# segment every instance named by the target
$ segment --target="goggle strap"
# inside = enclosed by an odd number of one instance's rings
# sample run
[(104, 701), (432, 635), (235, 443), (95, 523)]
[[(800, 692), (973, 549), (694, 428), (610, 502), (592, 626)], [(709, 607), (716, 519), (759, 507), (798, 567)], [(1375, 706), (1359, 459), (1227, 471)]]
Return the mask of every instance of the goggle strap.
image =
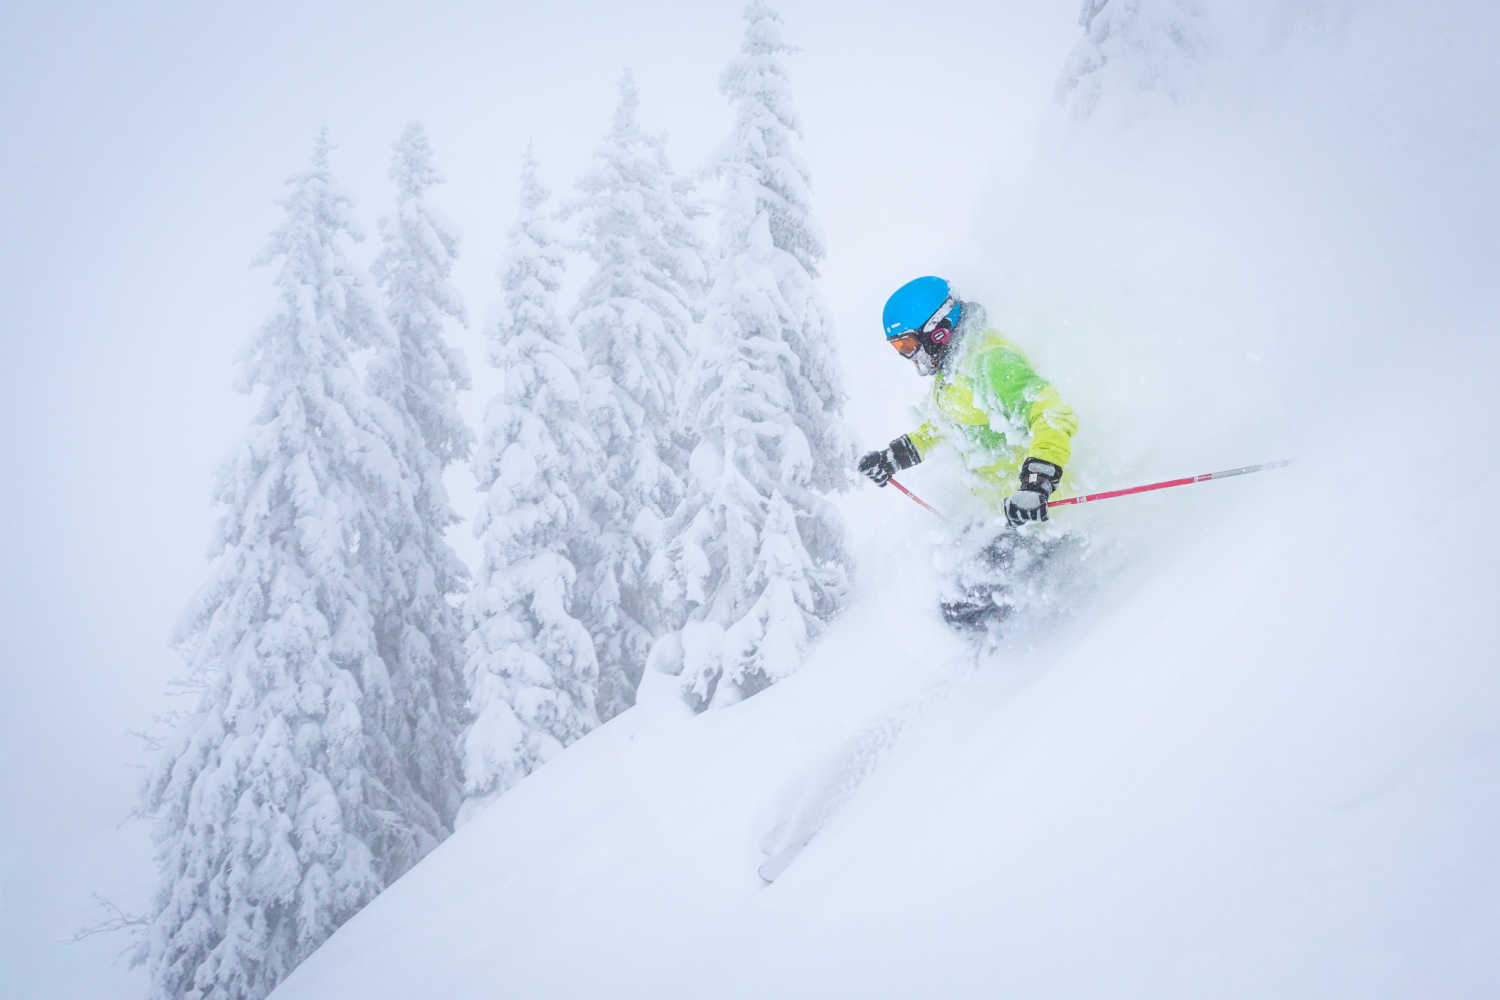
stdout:
[(927, 321), (920, 331), (925, 335), (930, 335), (943, 320), (947, 318), (958, 301), (951, 293), (939, 308)]

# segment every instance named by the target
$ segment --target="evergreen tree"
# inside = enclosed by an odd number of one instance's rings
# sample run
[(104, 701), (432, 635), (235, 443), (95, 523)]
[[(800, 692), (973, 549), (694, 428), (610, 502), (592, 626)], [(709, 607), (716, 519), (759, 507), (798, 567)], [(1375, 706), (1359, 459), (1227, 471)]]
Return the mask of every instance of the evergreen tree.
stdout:
[(671, 568), (660, 581), (666, 597), (683, 601), (691, 616), (683, 628), (660, 641), (652, 652), (652, 669), (680, 675), (684, 697), (696, 710), (745, 698), (796, 669), (808, 643), (843, 605), (849, 564), (840, 519), (825, 495), (848, 484), (853, 455), (842, 421), (842, 398), (826, 313), (815, 286), (824, 243), (811, 217), (809, 179), (786, 75), (780, 17), (758, 0), (746, 8), (747, 28), (740, 55), (725, 72), (721, 85), (735, 112), (735, 128), (719, 171), (724, 184), (718, 257), (708, 306), (705, 347), (694, 380), (687, 421), (700, 435), (691, 457), (687, 500), (672, 523)]
[(470, 386), (465, 364), (445, 338), (445, 322), (464, 319), (463, 305), (450, 280), (458, 242), (456, 232), (425, 200), (425, 192), (440, 181), (424, 129), (413, 123), (396, 143), (390, 172), (398, 190), (395, 214), (381, 220), (382, 247), (373, 272), (386, 297), (386, 315), (394, 338), (371, 361), (368, 380), (390, 448), (400, 465), (400, 490), (380, 513), (384, 537), (378, 561), (368, 567), (380, 598), (375, 609), (377, 648), (390, 669), (395, 711), (387, 717), (370, 721), (385, 731), (392, 758), (383, 764), (384, 781), (422, 816), (424, 837), (393, 862), (403, 871), (450, 831), (462, 796), (457, 747), (464, 726), (463, 636), (459, 614), (451, 600), (466, 588), (467, 570), (444, 538), (444, 530), (458, 521), (441, 478), (447, 465), (469, 456), (473, 439), (458, 412), (456, 391)]
[(1200, 87), (1204, 60), (1216, 48), (1203, 0), (1083, 0), (1078, 22), (1085, 36), (1076, 44), (1067, 61), (1058, 88), (1059, 98), (1078, 120), (1094, 116), (1107, 101), (1121, 113), (1144, 109), (1152, 97), (1173, 104), (1181, 103)]
[(260, 395), (251, 435), (221, 473), (216, 493), (221, 513), (210, 577), (182, 620), (176, 641), (202, 694), (196, 709), (181, 722), (145, 784), (144, 808), (153, 818), (160, 883), (151, 910), (146, 959), (156, 997), (251, 1000), (265, 996), (295, 965), (396, 876), (414, 844), (430, 844), (429, 816), (390, 782), (391, 745), (375, 723), (395, 711), (391, 678), (377, 648), (367, 566), (383, 542), (375, 505), (388, 502), (400, 488), (395, 464), (356, 370), (355, 350), (384, 344), (389, 335), (346, 251), (356, 232), (347, 199), (330, 178), (327, 135), (319, 135), (310, 169), (290, 179), (283, 225), (274, 233), (263, 262), (275, 265), (280, 304), (241, 359), (240, 388)]
[(490, 362), (503, 370), (503, 389), (489, 405), (474, 466), (482, 499), (474, 530), (483, 543), (482, 565), (470, 600), (474, 625), (466, 643), (466, 669), (474, 720), (464, 738), (465, 791), (473, 799), (500, 794), (599, 722), (594, 702), (599, 670), (591, 637), (577, 615), (577, 555), (592, 529), (581, 495), (600, 469), (600, 453), (585, 413), (589, 407), (581, 348), (573, 331), (558, 318), (556, 301), (565, 265), (544, 211), (547, 193), (537, 179), (535, 160), (528, 154), (523, 168), (521, 218), (512, 232), (509, 261), (503, 275), (505, 316), (490, 333)]
[(594, 265), (572, 317), (596, 385), (591, 417), (600, 434), (605, 465), (594, 483), (592, 515), (599, 525), (583, 591), (588, 597), (587, 620), (600, 660), (599, 713), (607, 719), (632, 704), (652, 638), (672, 623), (676, 607), (666, 609), (646, 578), (647, 564), (664, 545), (663, 525), (682, 500), (688, 441), (681, 428), (680, 397), (706, 282), (704, 251), (687, 185), (675, 178), (666, 158), (664, 137), (644, 132), (637, 122), (638, 92), (628, 72), (620, 82), (620, 100), (610, 132), (600, 145), (568, 213), (578, 218), (582, 247)]

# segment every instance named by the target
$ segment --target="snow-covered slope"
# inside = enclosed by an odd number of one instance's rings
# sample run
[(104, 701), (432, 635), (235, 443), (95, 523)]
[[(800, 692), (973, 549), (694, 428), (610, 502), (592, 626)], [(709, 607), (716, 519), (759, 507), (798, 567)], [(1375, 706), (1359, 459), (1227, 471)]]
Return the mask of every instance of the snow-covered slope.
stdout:
[[(978, 253), (995, 277), (985, 296), (1085, 416), (1075, 467), (1091, 486), (1108, 487), (1296, 454), (1292, 469), (1061, 512), (1094, 535), (1096, 557), (1063, 599), (1075, 613), (979, 654), (940, 626), (930, 597), (938, 524), (892, 491), (864, 490), (847, 501), (859, 566), (853, 603), (798, 674), (733, 709), (687, 718), (662, 691), (590, 735), (491, 806), (335, 935), (275, 993), (277, 1000), (377, 1000), (381, 998), (812, 996), (1476, 996), (1500, 993), (1500, 698), (1495, 451), (1496, 293), (1481, 261), (1499, 222), (1490, 183), (1496, 123), (1460, 106), (1494, 81), (1484, 30), (1411, 12), (1405, 20), (1364, 19), (1327, 40), (1292, 33), (1297, 59), (1264, 69), (1266, 100), (1202, 92), (1180, 118), (1066, 139), (1022, 206), (986, 210), (993, 234)], [(807, 842), (772, 886), (755, 874), (767, 856)], [(941, 468), (921, 468), (909, 485), (940, 492)]]
[[(1289, 516), (1261, 517), (1257, 505), (1287, 482), (1206, 484), (1196, 493), (1136, 506), (1188, 505), (1203, 520), (1151, 569), (1130, 571), (1062, 635), (1013, 642), (977, 660), (913, 598), (925, 562), (910, 549), (896, 553), (803, 672), (736, 709), (693, 719), (651, 704), (624, 714), (495, 804), (335, 936), (275, 994), (287, 998), (651, 996), (1336, 995), (1475, 995), (1497, 984), (1493, 951), (1500, 913), (1492, 846), (1500, 840), (1500, 754), (1491, 592), (1445, 587), (1419, 566), (1464, 544), (1456, 520), (1382, 551)], [(816, 834), (772, 887), (755, 874), (766, 853)], [(1303, 470), (1287, 475), (1336, 511), (1339, 496)]]

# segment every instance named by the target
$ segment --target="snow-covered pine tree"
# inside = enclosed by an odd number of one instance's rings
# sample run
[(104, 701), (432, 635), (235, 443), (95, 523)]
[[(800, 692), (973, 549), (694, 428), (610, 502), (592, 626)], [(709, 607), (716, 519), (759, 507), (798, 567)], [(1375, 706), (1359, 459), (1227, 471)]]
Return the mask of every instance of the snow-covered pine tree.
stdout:
[(691, 456), (687, 498), (671, 527), (671, 571), (661, 582), (667, 596), (685, 601), (691, 620), (658, 642), (651, 656), (651, 669), (677, 675), (688, 703), (698, 710), (747, 697), (798, 668), (807, 643), (840, 608), (845, 595), (849, 562), (839, 516), (825, 495), (848, 484), (853, 455), (842, 420), (843, 403), (827, 316), (815, 286), (824, 243), (811, 215), (809, 178), (784, 64), (787, 51), (778, 14), (757, 0), (745, 8), (747, 26), (740, 56), (727, 69), (721, 85), (735, 112), (735, 128), (718, 170), (724, 183), (719, 247), (705, 327), (705, 347), (697, 367), (687, 420), (700, 436)]
[(498, 795), (599, 723), (595, 704), (598, 670), (592, 639), (577, 615), (577, 557), (593, 527), (584, 509), (589, 480), (599, 475), (601, 456), (587, 417), (586, 373), (578, 338), (559, 317), (556, 302), (565, 264), (545, 210), (547, 193), (536, 177), (536, 162), (528, 150), (523, 167), (521, 209), (502, 279), (505, 315), (490, 332), (489, 362), (503, 371), (503, 389), (489, 404), (473, 466), (482, 500), (474, 529), (483, 546), (482, 564), (470, 599), (473, 628), (466, 641), (466, 670), (473, 721), (463, 740), (465, 791), (473, 802)]
[(1138, 107), (1151, 95), (1173, 104), (1183, 100), (1198, 87), (1204, 56), (1213, 49), (1203, 0), (1083, 0), (1078, 22), (1084, 33), (1067, 60), (1058, 89), (1059, 98), (1078, 120), (1092, 117), (1106, 99)]
[(596, 151), (593, 167), (579, 183), (580, 194), (566, 210), (578, 221), (580, 245), (594, 265), (572, 316), (596, 386), (590, 410), (604, 453), (603, 473), (594, 480), (591, 507), (598, 529), (581, 592), (587, 598), (585, 622), (594, 638), (600, 664), (599, 712), (605, 720), (632, 705), (653, 637), (681, 624), (678, 605), (663, 608), (660, 591), (646, 582), (646, 566), (665, 543), (663, 526), (682, 500), (688, 442), (680, 423), (681, 396), (706, 285), (705, 249), (697, 228), (690, 186), (675, 177), (666, 157), (664, 136), (646, 133), (637, 122), (639, 96), (631, 73), (620, 79), (619, 102), (611, 129)]
[(280, 305), (241, 358), (239, 387), (260, 397), (248, 441), (221, 470), (216, 492), (221, 514), (209, 580), (186, 612), (175, 639), (201, 692), (196, 709), (179, 722), (145, 784), (143, 810), (153, 818), (159, 883), (151, 909), (146, 958), (154, 997), (253, 1000), (263, 997), (298, 963), (399, 873), (410, 844), (430, 842), (430, 816), (387, 782), (391, 745), (373, 723), (394, 709), (391, 680), (377, 648), (366, 565), (383, 534), (372, 506), (393, 497), (399, 487), (397, 465), (384, 440), (353, 360), (355, 350), (380, 344), (389, 335), (346, 251), (356, 233), (347, 199), (330, 177), (327, 133), (319, 136), (310, 169), (290, 178), (283, 224), (274, 232), (262, 262), (275, 266)]
[(412, 123), (395, 144), (390, 172), (397, 191), (395, 214), (381, 219), (382, 248), (372, 272), (383, 291), (392, 338), (369, 364), (368, 381), (388, 443), (400, 466), (400, 489), (379, 512), (386, 543), (371, 564), (377, 646), (390, 671), (395, 711), (377, 721), (393, 754), (382, 781), (422, 816), (425, 837), (408, 845), (405, 857), (389, 859), (403, 871), (451, 831), (462, 796), (457, 745), (464, 729), (463, 627), (452, 599), (466, 589), (468, 571), (444, 537), (444, 530), (458, 521), (441, 478), (446, 467), (469, 456), (473, 438), (458, 412), (456, 392), (470, 386), (466, 365), (444, 335), (447, 320), (465, 321), (463, 303), (450, 281), (458, 243), (456, 232), (424, 199), (429, 188), (441, 182), (424, 129)]

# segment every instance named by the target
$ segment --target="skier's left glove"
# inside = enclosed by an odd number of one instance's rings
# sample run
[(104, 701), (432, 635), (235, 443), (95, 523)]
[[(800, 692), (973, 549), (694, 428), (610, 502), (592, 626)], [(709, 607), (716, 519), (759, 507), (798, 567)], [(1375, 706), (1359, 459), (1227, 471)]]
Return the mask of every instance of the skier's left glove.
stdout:
[(858, 463), (858, 470), (878, 486), (884, 487), (896, 472), (914, 466), (921, 461), (920, 453), (906, 434), (892, 441), (886, 449), (867, 453)]
[(1061, 466), (1032, 457), (1023, 462), (1020, 474), (1020, 489), (1005, 500), (1004, 509), (1007, 520), (1012, 526), (1019, 526), (1028, 522), (1048, 520), (1047, 500), (1058, 486), (1062, 473)]

